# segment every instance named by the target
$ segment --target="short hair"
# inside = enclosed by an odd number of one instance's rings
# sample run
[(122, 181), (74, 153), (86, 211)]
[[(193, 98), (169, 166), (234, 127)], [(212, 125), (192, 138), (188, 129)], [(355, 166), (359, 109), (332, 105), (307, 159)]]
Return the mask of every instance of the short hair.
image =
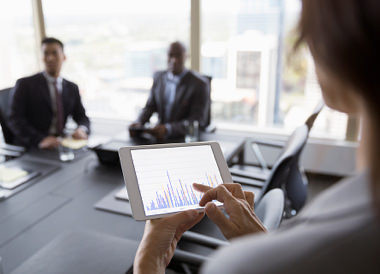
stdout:
[(178, 41), (175, 41), (171, 43), (170, 42), (169, 49), (169, 50), (173, 47), (175, 47), (180, 48), (183, 53), (186, 53), (187, 51), (186, 47), (183, 42), (176, 40)]
[(45, 44), (53, 44), (55, 43), (59, 45), (62, 49), (63, 51), (64, 49), (64, 44), (59, 40), (53, 37), (47, 37), (43, 38), (41, 42), (41, 46)]

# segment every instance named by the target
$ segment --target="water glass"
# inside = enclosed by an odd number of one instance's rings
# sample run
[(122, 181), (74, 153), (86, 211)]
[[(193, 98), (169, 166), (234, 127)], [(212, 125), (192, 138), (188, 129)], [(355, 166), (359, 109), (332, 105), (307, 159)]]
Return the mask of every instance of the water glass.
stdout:
[(185, 140), (186, 143), (197, 142), (199, 139), (199, 122), (196, 120), (192, 121), (186, 121), (185, 125), (186, 129)]
[(72, 149), (68, 147), (61, 145), (59, 145), (58, 150), (59, 154), (59, 158), (62, 162), (66, 162), (74, 160), (75, 156), (75, 155)]

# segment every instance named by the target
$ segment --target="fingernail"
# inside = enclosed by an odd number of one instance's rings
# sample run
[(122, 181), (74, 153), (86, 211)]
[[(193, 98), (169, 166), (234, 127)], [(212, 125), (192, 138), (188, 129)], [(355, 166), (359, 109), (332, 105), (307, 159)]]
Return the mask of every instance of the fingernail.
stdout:
[(214, 203), (210, 203), (210, 205), (208, 207), (209, 211), (213, 212), (216, 208), (215, 204)]

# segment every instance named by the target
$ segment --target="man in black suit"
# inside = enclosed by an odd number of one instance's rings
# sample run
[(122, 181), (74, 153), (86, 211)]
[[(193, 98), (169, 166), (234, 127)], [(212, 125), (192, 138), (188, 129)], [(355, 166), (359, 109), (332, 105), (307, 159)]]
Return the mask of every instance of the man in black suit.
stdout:
[(77, 85), (60, 77), (61, 68), (66, 58), (64, 52), (64, 46), (62, 42), (54, 38), (46, 38), (42, 40), (41, 45), (45, 70), (43, 72), (24, 78), (18, 80), (13, 91), (11, 106), (10, 123), (11, 128), (16, 137), (16, 143), (27, 147), (54, 148), (60, 144), (60, 137), (63, 133), (67, 118), (71, 116), (78, 126), (72, 136), (74, 139), (87, 139), (90, 129), (90, 123), (89, 119), (86, 115), (81, 99)]
[[(179, 42), (173, 42), (170, 46), (168, 52), (168, 69), (164, 71), (159, 71), (155, 73), (150, 95), (146, 104), (139, 116), (136, 122), (130, 125), (130, 129), (136, 128), (140, 127), (150, 120), (153, 113), (158, 112), (159, 123), (148, 132), (159, 139), (184, 136), (186, 130), (185, 125), (185, 121), (198, 121), (200, 128), (206, 127), (209, 102), (209, 89), (207, 80), (198, 74), (185, 68), (186, 50), (183, 44)], [(131, 134), (133, 137), (133, 131), (131, 130)]]

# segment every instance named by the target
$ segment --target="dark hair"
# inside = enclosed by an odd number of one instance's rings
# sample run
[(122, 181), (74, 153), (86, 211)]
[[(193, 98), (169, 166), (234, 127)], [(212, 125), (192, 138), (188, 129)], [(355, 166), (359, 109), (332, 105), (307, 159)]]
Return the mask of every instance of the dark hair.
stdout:
[(380, 0), (302, 0), (302, 11), (299, 26), (299, 38), (296, 47), (303, 41), (307, 43), (313, 56), (324, 70), (351, 85), (364, 101), (371, 120), (370, 139), (371, 150), (370, 169), (375, 201), (380, 212), (380, 186), (379, 182), (380, 174), (380, 144), (378, 144), (380, 137), (380, 52)]
[(176, 40), (178, 41), (175, 41), (171, 43), (170, 42), (169, 49), (169, 50), (173, 47), (179, 48), (184, 54), (187, 51), (186, 47), (183, 42)]
[(59, 40), (53, 37), (47, 37), (43, 39), (42, 38), (41, 45), (41, 46), (45, 44), (51, 44), (55, 43), (59, 45), (62, 49), (63, 51), (64, 49), (64, 44)]

